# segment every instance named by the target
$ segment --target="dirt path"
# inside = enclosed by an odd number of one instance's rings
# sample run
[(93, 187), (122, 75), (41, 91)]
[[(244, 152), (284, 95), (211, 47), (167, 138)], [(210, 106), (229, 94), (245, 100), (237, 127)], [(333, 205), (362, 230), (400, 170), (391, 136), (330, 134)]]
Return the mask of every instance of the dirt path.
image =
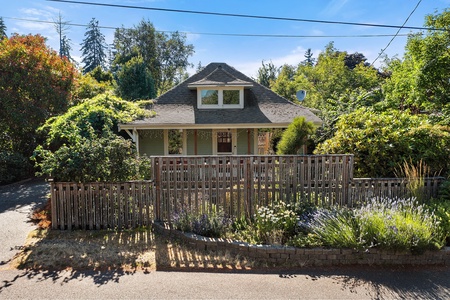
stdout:
[(9, 263), (14, 256), (20, 249), (24, 243), (28, 234), (34, 227), (29, 221), (29, 217), (30, 213), (34, 207), (41, 205), (45, 202), (47, 194), (49, 193), (49, 186), (43, 179), (33, 179), (10, 185), (0, 187), (0, 269), (7, 269)]

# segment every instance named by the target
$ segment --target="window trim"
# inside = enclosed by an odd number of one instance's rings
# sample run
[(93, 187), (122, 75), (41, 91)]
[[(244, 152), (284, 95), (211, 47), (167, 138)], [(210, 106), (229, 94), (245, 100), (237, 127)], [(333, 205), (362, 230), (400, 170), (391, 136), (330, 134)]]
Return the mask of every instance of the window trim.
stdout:
[[(240, 109), (244, 108), (244, 87), (224, 87), (210, 86), (208, 87), (202, 87), (197, 88), (197, 105), (199, 109)], [(202, 104), (202, 99), (201, 95), (203, 90), (217, 90), (218, 92), (218, 103), (217, 105), (213, 104)], [(235, 90), (239, 91), (239, 104), (223, 104), (223, 91), (225, 90)]]

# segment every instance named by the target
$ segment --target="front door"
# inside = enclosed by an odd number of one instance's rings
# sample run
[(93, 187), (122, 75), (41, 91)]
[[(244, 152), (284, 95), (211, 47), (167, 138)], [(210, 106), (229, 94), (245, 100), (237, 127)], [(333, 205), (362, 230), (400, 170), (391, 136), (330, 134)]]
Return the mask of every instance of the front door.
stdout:
[(215, 148), (213, 152), (216, 152), (213, 154), (224, 155), (233, 155), (235, 151), (235, 138), (234, 133), (235, 135), (235, 130), (216, 130), (215, 132), (213, 141)]

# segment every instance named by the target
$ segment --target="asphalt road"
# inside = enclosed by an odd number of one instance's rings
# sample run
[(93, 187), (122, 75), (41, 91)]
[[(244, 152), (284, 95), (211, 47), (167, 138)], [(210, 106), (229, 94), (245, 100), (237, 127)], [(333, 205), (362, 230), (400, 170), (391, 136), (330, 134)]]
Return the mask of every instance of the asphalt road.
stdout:
[(5, 268), (10, 260), (19, 250), (24, 243), (29, 232), (33, 229), (33, 225), (29, 221), (30, 214), (34, 207), (41, 205), (46, 201), (46, 195), (50, 192), (49, 187), (42, 179), (34, 179), (6, 186), (0, 186), (0, 269)]
[(235, 273), (201, 272), (170, 272), (164, 271), (127, 273), (120, 271), (50, 271), (38, 272), (27, 270), (15, 270), (8, 267), (8, 262), (18, 250), (33, 226), (28, 223), (28, 216), (31, 208), (44, 202), (48, 191), (48, 185), (38, 179), (18, 184), (0, 188), (0, 299), (450, 299), (450, 268), (439, 267), (403, 268), (347, 267), (320, 269), (305, 269), (287, 272), (279, 271), (269, 272)]

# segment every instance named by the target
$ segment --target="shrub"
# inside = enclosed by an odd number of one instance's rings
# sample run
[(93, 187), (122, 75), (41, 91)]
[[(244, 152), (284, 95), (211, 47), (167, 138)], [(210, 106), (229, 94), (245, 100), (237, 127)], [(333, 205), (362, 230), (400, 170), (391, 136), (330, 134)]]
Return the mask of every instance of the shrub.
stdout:
[(448, 199), (440, 199), (434, 200), (427, 204), (427, 206), (430, 211), (430, 212), (435, 214), (438, 221), (443, 234), (446, 241), (446, 245), (450, 247), (450, 199), (446, 198)]
[(13, 153), (4, 151), (0, 151), (0, 184), (5, 184), (20, 180), (31, 174), (31, 170), (32, 168), (30, 163), (28, 159), (19, 153)]
[(203, 213), (193, 210), (187, 209), (173, 214), (172, 217), (173, 224), (176, 229), (185, 232), (190, 232), (204, 236), (209, 237), (223, 237), (229, 228), (231, 224), (231, 219), (225, 216), (222, 210), (218, 209), (214, 205), (210, 213), (203, 212)]
[(41, 170), (37, 175), (46, 175), (52, 178), (56, 181), (70, 181), (81, 182), (104, 181), (121, 181), (145, 179), (149, 179), (150, 171), (150, 163), (148, 157), (136, 157), (137, 153), (134, 144), (130, 141), (112, 134), (108, 136), (95, 140), (85, 139), (79, 143), (69, 146), (64, 145), (54, 152), (38, 147), (35, 152), (34, 157), (36, 164)]
[(428, 249), (438, 249), (442, 247), (444, 238), (440, 229), (438, 220), (432, 211), (421, 205), (414, 199), (400, 199), (396, 200), (391, 200), (371, 201), (364, 206), (356, 213), (360, 221), (361, 231), (361, 239), (364, 246), (376, 246), (387, 249), (408, 250), (414, 253), (420, 253)]
[(255, 215), (253, 224), (255, 231), (255, 238), (257, 242), (265, 244), (284, 244), (291, 236), (295, 235), (297, 228), (298, 218), (292, 206), (281, 201), (271, 205), (258, 208), (258, 209)]

